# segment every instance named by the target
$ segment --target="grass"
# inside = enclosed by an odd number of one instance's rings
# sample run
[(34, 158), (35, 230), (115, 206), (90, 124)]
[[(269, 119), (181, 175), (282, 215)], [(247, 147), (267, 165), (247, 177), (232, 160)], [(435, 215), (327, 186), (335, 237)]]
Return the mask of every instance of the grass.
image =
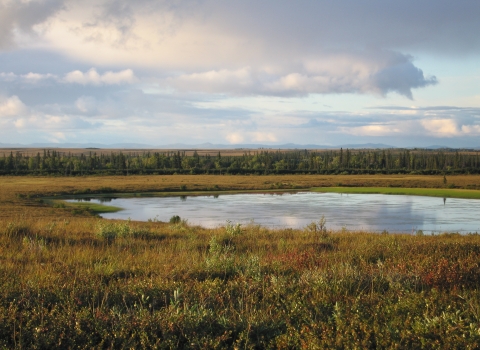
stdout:
[[(179, 219), (171, 223), (114, 221), (97, 218), (87, 211), (74, 215), (75, 208), (55, 208), (40, 200), (47, 195), (53, 198), (76, 192), (95, 193), (105, 187), (128, 193), (180, 191), (183, 184), (190, 190), (212, 191), (216, 184), (220, 189), (245, 190), (264, 190), (299, 186), (303, 188), (333, 186), (337, 183), (368, 187), (394, 186), (442, 188), (442, 177), (351, 177), (287, 176), (283, 177), (199, 176), (173, 176), (169, 177), (81, 178), (0, 178), (0, 348), (212, 348), (267, 348), (274, 349), (309, 348), (439, 348), (475, 349), (480, 347), (480, 236), (446, 233), (433, 236), (394, 235), (329, 230), (327, 217), (298, 230), (286, 229), (271, 230), (254, 224), (240, 226), (226, 221), (225, 226), (213, 229), (191, 226)], [(480, 177), (456, 177), (454, 183), (465, 188), (478, 184)]]
[(421, 188), (399, 188), (377, 187), (323, 187), (319, 188), (312, 188), (311, 190), (316, 192), (335, 193), (376, 194), (403, 195), (428, 196), (434, 197), (453, 198), (476, 199), (480, 199), (480, 191), (476, 190), (458, 189)]
[(6, 348), (140, 348), (149, 347), (172, 348), (359, 348), (477, 348), (480, 344), (479, 282), (480, 236), (447, 234), (435, 236), (381, 235), (364, 232), (342, 232), (302, 230), (270, 230), (254, 225), (242, 226), (226, 223), (225, 227), (210, 229), (179, 224), (126, 222), (87, 218), (32, 220), (24, 216), (10, 220), (0, 220), (0, 254), (2, 261), (0, 268), (0, 345)]
[(68, 202), (55, 200), (54, 202), (59, 204), (66, 208), (71, 208), (79, 210), (88, 211), (95, 214), (108, 213), (117, 212), (121, 210), (122, 210), (122, 208), (100, 204), (95, 203), (83, 202)]

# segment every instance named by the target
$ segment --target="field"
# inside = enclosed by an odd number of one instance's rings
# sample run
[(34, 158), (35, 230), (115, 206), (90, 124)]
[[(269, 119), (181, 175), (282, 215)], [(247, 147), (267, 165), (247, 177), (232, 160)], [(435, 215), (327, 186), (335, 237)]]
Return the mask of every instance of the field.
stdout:
[(312, 191), (321, 192), (345, 193), (368, 194), (378, 194), (401, 195), (407, 195), (424, 196), (448, 198), (480, 199), (480, 191), (476, 190), (461, 189), (427, 188), (406, 188), (372, 187), (323, 187), (319, 188), (313, 188)]
[(131, 222), (102, 220), (89, 210), (49, 205), (42, 197), (59, 198), (63, 195), (123, 192), (132, 194), (163, 192), (273, 190), (327, 187), (347, 190), (357, 186), (365, 188), (408, 189), (442, 191), (452, 183), (456, 190), (478, 188), (480, 176), (450, 176), (445, 184), (442, 176), (205, 176), (56, 177), (0, 177), (0, 348), (285, 348), (407, 348), (474, 349), (480, 347), (480, 236), (447, 233), (435, 236), (384, 234), (328, 230), (328, 222), (321, 219), (300, 230), (285, 229), (271, 230), (255, 225), (240, 226), (226, 221), (224, 228), (208, 229), (188, 225), (179, 218), (172, 218), (171, 222)]

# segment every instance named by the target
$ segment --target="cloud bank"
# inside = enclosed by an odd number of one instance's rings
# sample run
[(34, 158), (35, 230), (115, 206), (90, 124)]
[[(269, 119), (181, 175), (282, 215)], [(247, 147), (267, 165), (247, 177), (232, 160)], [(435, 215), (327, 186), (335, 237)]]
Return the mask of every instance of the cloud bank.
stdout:
[[(462, 63), (480, 57), (480, 2), (468, 0), (385, 1), (381, 0), (353, 1), (303, 0), (299, 2), (277, 0), (229, 2), (214, 0), (0, 0), (0, 121), (2, 138), (44, 138), (95, 141), (111, 138), (113, 143), (127, 138), (130, 142), (148, 141), (153, 144), (176, 142), (280, 142), (336, 143), (340, 136), (357, 143), (374, 137), (384, 144), (395, 138), (400, 143), (411, 138), (428, 142), (441, 138), (472, 141), (479, 136), (479, 89), (468, 91), (464, 86), (478, 86), (475, 81), (480, 73), (474, 64), (465, 68)], [(456, 64), (448, 67), (434, 64), (450, 60)], [(370, 109), (364, 107), (378, 105), (377, 99), (386, 107)], [(422, 106), (416, 108), (408, 107), (413, 99)], [(451, 94), (457, 94), (458, 99), (445, 102)], [(468, 92), (458, 98), (460, 88)], [(436, 106), (440, 103), (449, 103), (450, 107)]]
[[(326, 1), (305, 1), (294, 6), (289, 1), (276, 1), (229, 3), (209, 0), (199, 1), (187, 0), (180, 3), (173, 1), (77, 0), (29, 1), (20, 7), (5, 3), (4, 8), (10, 9), (11, 23), (3, 32), (12, 41), (15, 27), (24, 28), (23, 32), (32, 32), (42, 39), (29, 43), (33, 47), (45, 47), (94, 66), (117, 65), (150, 70), (150, 76), (157, 77), (160, 84), (183, 91), (240, 95), (298, 96), (312, 94), (360, 93), (385, 95), (393, 91), (411, 99), (413, 89), (437, 84), (434, 72), (424, 73), (422, 68), (414, 65), (414, 57), (403, 51), (423, 45), (425, 49), (446, 53), (452, 51), (443, 41), (445, 29), (439, 31), (438, 20), (442, 19), (442, 28), (448, 28), (463, 52), (480, 40), (466, 31), (479, 26), (470, 14), (480, 9), (474, 2), (462, 1), (463, 6), (453, 6), (447, 1), (414, 3), (408, 0), (399, 5), (377, 1), (357, 2), (344, 0), (333, 3)], [(134, 77), (130, 70), (123, 70), (123, 76), (101, 76), (93, 70), (87, 72), (73, 71), (66, 77), (67, 81), (85, 84), (111, 83), (116, 80), (131, 82)], [(446, 20), (441, 16), (442, 11), (449, 11), (453, 14)], [(36, 13), (37, 6), (43, 9)]]
[(210, 93), (227, 93), (239, 95), (264, 95), (295, 96), (312, 94), (345, 93), (375, 93), (383, 96), (390, 92), (396, 92), (409, 98), (413, 98), (411, 89), (437, 84), (436, 76), (425, 77), (422, 70), (414, 66), (411, 61), (411, 57), (391, 52), (378, 52), (374, 54), (352, 54), (346, 53), (325, 55), (317, 59), (307, 60), (294, 71), (276, 72), (271, 72), (267, 69), (256, 70), (250, 67), (246, 67), (236, 70), (215, 70), (199, 73), (186, 74), (167, 79), (167, 84), (183, 91), (194, 91)]

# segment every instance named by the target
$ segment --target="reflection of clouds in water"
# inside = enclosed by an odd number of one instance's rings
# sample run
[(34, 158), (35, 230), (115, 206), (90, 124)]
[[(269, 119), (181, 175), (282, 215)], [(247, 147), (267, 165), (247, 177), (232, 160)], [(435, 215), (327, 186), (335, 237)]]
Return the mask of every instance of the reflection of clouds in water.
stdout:
[(305, 219), (303, 219), (296, 217), (290, 216), (286, 216), (288, 217), (282, 217), (281, 220), (280, 225), (285, 225), (288, 227), (300, 227), (304, 226), (304, 223)]
[[(186, 198), (172, 197), (121, 198), (112, 200), (111, 204), (126, 209), (117, 213), (103, 214), (104, 217), (147, 221), (156, 218), (161, 221), (168, 221), (172, 215), (178, 215), (192, 224), (208, 227), (224, 226), (227, 220), (245, 225), (254, 219), (256, 224), (272, 227), (289, 227), (302, 228), (325, 215), (328, 229), (340, 229), (343, 225), (352, 230), (368, 230), (381, 231), (385, 229), (391, 232), (412, 232), (412, 229), (435, 232), (464, 230), (473, 232), (480, 231), (480, 218), (474, 214), (480, 212), (480, 201), (456, 199), (450, 199), (445, 206), (442, 198), (409, 196), (370, 194), (356, 194), (342, 195), (334, 193), (318, 193), (304, 192), (295, 194), (287, 193), (281, 196), (277, 194), (249, 194), (221, 195), (218, 199), (211, 196), (195, 196)], [(100, 200), (91, 200), (98, 203)]]

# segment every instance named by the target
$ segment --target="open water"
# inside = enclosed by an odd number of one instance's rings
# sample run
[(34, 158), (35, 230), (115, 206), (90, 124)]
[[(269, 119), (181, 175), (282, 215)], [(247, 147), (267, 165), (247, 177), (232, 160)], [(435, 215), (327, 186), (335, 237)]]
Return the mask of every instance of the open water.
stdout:
[(327, 221), (327, 229), (337, 229), (400, 232), (415, 233), (421, 229), (424, 233), (435, 233), (450, 232), (471, 233), (480, 232), (480, 200), (443, 198), (416, 196), (372, 194), (348, 194), (305, 192), (270, 194), (228, 194), (216, 196), (148, 197), (124, 198), (110, 199), (107, 204), (104, 199), (90, 199), (91, 202), (102, 203), (120, 207), (124, 210), (114, 213), (101, 214), (104, 218), (127, 219), (142, 221), (153, 220), (168, 221), (174, 215), (178, 215), (192, 224), (207, 227), (214, 227), (225, 224), (228, 219), (233, 223), (247, 224), (251, 222), (265, 226), (277, 228), (285, 227), (302, 228), (313, 221), (317, 221), (324, 215)]

